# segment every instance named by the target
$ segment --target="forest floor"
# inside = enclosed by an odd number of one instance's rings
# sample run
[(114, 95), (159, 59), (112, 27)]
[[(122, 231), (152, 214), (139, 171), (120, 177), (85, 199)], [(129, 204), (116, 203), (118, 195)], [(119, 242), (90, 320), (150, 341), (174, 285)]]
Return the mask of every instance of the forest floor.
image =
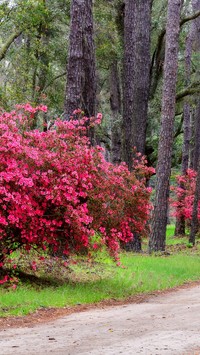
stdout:
[(67, 309), (38, 311), (34, 314), (25, 317), (2, 319), (0, 326), (0, 354), (5, 355), (14, 354), (19, 355), (41, 355), (45, 354), (70, 355), (82, 354), (103, 355), (133, 354), (156, 355), (195, 355), (200, 354), (200, 283), (183, 286), (172, 291), (156, 292), (150, 295), (137, 296), (129, 303), (115, 305), (103, 302), (95, 307), (83, 306)]

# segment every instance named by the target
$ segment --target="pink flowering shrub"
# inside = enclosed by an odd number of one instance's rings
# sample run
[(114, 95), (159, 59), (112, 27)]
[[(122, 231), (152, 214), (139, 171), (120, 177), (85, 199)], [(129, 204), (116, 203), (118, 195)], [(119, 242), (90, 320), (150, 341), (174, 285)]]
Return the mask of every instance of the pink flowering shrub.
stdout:
[[(46, 110), (45, 105), (33, 108), (28, 104), (25, 105), (18, 105), (16, 110), (9, 113), (5, 112), (0, 112), (0, 267), (3, 267), (6, 257), (15, 250), (22, 246), (28, 251), (33, 246), (46, 250), (57, 255), (68, 255), (72, 253), (87, 252), (92, 249), (98, 249), (102, 245), (106, 245), (111, 255), (117, 259), (120, 241), (129, 241), (133, 236), (133, 232), (145, 233), (151, 207), (149, 200), (151, 190), (145, 186), (146, 178), (154, 172), (146, 167), (144, 159), (140, 159), (135, 165), (135, 170), (130, 173), (124, 163), (116, 167), (104, 160), (101, 147), (91, 147), (86, 132), (88, 125), (100, 123), (102, 114), (98, 114), (96, 119), (81, 117), (76, 120), (65, 122), (57, 119), (52, 129), (45, 132), (30, 129), (35, 113)], [(95, 232), (98, 236), (98, 243), (94, 243)]]
[[(173, 215), (177, 217), (182, 217), (184, 218), (186, 222), (190, 223), (192, 216), (193, 203), (194, 199), (194, 195), (196, 183), (196, 178), (197, 174), (196, 171), (192, 170), (193, 169), (188, 169), (186, 175), (181, 175), (176, 178), (177, 182), (177, 186), (172, 186), (171, 189), (174, 193), (175, 195), (173, 199), (171, 199), (171, 204), (174, 209), (174, 211)], [(200, 203), (199, 205), (198, 217), (200, 220)]]

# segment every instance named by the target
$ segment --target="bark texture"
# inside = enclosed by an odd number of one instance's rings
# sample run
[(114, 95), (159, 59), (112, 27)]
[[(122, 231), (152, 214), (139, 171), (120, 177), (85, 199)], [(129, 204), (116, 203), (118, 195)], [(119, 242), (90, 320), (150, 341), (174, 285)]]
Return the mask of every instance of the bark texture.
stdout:
[(67, 72), (67, 81), (65, 105), (65, 113), (64, 115), (65, 119), (69, 119), (75, 109), (80, 108), (84, 111), (85, 115), (90, 117), (95, 115), (96, 103), (96, 79), (95, 58), (95, 54), (93, 32), (94, 32), (93, 25), (92, 4), (92, 0), (72, 0), (71, 5), (71, 17), (69, 45), (69, 54)]
[(85, 0), (84, 15), (84, 26), (83, 49), (84, 62), (83, 83), (83, 88), (82, 95), (83, 105), (83, 109), (85, 113), (88, 117), (94, 116), (96, 112), (96, 73), (95, 54), (94, 35), (93, 14), (92, 10), (93, 6), (93, 0)]
[(173, 139), (173, 133), (175, 110), (176, 82), (178, 62), (178, 43), (180, 27), (180, 17), (182, 2), (181, 0), (169, 0), (168, 4), (167, 25), (166, 36), (165, 61), (164, 68), (164, 79), (162, 99), (162, 114), (161, 127), (158, 151), (158, 160), (156, 172), (156, 192), (152, 222), (152, 229), (150, 237), (149, 248), (150, 251), (164, 251), (165, 249), (166, 232), (169, 188), (169, 183), (171, 168), (171, 162)]
[(194, 199), (192, 216), (191, 227), (189, 239), (189, 242), (195, 245), (195, 238), (196, 234), (198, 231), (198, 207), (200, 196), (200, 156), (198, 160), (198, 165), (197, 176), (195, 192)]
[[(189, 166), (189, 153), (191, 134), (191, 108), (189, 103), (185, 101), (184, 106), (183, 113), (184, 117), (183, 122), (183, 134), (184, 132), (183, 141), (183, 145), (182, 162), (181, 171), (182, 169), (182, 174), (186, 174), (187, 170)], [(193, 24), (192, 23), (191, 28), (189, 34), (186, 40), (185, 57), (185, 81), (187, 87), (190, 83), (191, 71), (192, 47), (195, 33)]]
[[(191, 112), (191, 108), (189, 103), (185, 101), (183, 109), (183, 143), (182, 158), (181, 171), (182, 175), (186, 175), (188, 167), (189, 167), (189, 154), (191, 134), (191, 118), (190, 120)], [(186, 88), (190, 83), (191, 68), (192, 50), (192, 46), (194, 39), (195, 32), (194, 28), (194, 24), (191, 24), (190, 31), (186, 39), (185, 56), (185, 78)], [(181, 216), (176, 218), (175, 236), (180, 235), (184, 235), (185, 233), (185, 220), (184, 216)], [(184, 191), (184, 184), (180, 184), (180, 189), (181, 187)]]
[[(193, 157), (193, 161), (192, 166), (193, 164), (193, 169), (197, 171), (198, 167), (198, 163), (200, 152), (200, 98), (198, 98), (197, 101), (197, 105), (195, 111), (195, 118), (194, 137), (194, 146)], [(194, 20), (194, 29), (195, 33), (194, 44), (194, 51), (196, 52), (200, 52), (200, 17), (198, 17), (198, 18)], [(200, 9), (200, 0), (193, 0), (192, 3), (194, 11), (199, 11)], [(199, 77), (200, 71), (200, 70), (198, 70), (197, 74)]]
[(123, 133), (124, 137), (123, 150), (124, 159), (130, 168), (132, 167), (133, 147), (143, 154), (145, 153), (145, 148), (146, 130), (149, 92), (150, 78), (150, 34), (151, 12), (151, 0), (142, 0), (138, 1), (126, 0), (125, 5), (124, 36), (124, 72), (123, 95)]
[(115, 59), (112, 64), (110, 70), (110, 105), (112, 113), (111, 126), (111, 160), (113, 164), (117, 164), (121, 162), (121, 96), (120, 83), (117, 58)]
[(194, 138), (194, 143), (193, 160), (193, 169), (197, 171), (198, 167), (198, 161), (200, 153), (200, 99), (198, 99), (197, 108), (196, 106), (195, 113), (195, 121)]

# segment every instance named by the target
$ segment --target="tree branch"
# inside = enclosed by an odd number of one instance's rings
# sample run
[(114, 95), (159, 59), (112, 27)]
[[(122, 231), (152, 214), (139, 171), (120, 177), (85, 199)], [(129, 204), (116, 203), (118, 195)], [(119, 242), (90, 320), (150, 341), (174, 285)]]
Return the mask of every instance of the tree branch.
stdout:
[[(164, 28), (159, 35), (158, 38), (155, 50), (153, 54), (153, 55), (151, 63), (151, 82), (152, 80), (151, 87), (151, 97), (153, 97), (155, 93), (160, 76), (162, 73), (163, 64), (164, 58), (164, 53), (162, 53), (163, 43), (164, 43), (164, 39), (166, 32), (166, 28)], [(180, 28), (186, 23), (199, 17), (200, 15), (200, 11), (199, 11), (195, 13), (194, 14), (184, 18), (180, 21)], [(153, 80), (153, 78), (154, 79), (154, 83)], [(154, 74), (154, 78), (153, 77)]]
[(22, 31), (20, 30), (19, 30), (15, 32), (8, 38), (7, 42), (3, 45), (3, 46), (0, 51), (0, 62), (3, 58), (4, 59), (5, 56), (10, 46), (14, 41), (17, 38), (21, 35)]
[(194, 83), (189, 86), (178, 93), (177, 92), (176, 98), (176, 102), (177, 102), (181, 101), (184, 97), (196, 94), (196, 93), (200, 93), (200, 83), (198, 82), (196, 83)]
[(190, 21), (195, 19), (200, 16), (200, 11), (199, 11), (195, 13), (194, 14), (184, 18), (180, 21), (180, 27), (181, 27), (186, 23)]
[[(200, 11), (199, 11), (194, 14), (190, 16), (186, 17), (180, 21), (180, 27), (181, 27), (186, 23), (190, 21), (195, 19), (200, 16)], [(158, 38), (156, 48), (155, 52), (156, 51), (157, 51), (162, 47), (162, 43), (165, 35), (166, 33), (166, 28), (164, 28), (161, 32)]]
[(43, 90), (43, 91), (47, 89), (54, 81), (66, 75), (68, 73), (66, 72), (63, 73), (58, 75), (48, 82), (45, 86)]
[(182, 132), (183, 120), (184, 120), (184, 116), (182, 113), (181, 118), (179, 124), (175, 133), (174, 134), (174, 139), (178, 137)]

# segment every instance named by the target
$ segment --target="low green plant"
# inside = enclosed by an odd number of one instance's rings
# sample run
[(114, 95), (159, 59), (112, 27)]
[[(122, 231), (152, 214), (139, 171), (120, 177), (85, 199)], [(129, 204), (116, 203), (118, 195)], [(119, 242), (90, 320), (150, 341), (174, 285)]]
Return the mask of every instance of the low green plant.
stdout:
[(187, 248), (192, 248), (193, 246), (194, 245), (190, 242), (187, 243)]

